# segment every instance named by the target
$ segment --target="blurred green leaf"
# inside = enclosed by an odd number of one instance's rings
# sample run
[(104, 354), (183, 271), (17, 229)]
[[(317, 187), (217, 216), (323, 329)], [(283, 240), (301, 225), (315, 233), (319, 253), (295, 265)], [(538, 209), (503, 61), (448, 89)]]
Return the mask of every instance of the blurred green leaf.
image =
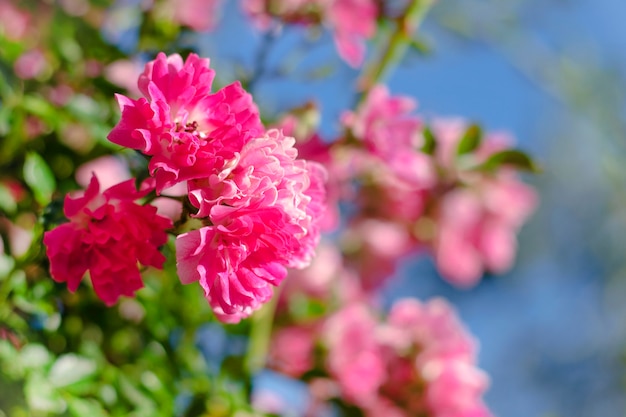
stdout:
[(59, 120), (59, 111), (51, 103), (44, 98), (38, 95), (27, 95), (22, 98), (21, 106), (26, 112), (39, 117), (44, 121), (53, 126), (56, 125)]
[(119, 380), (119, 389), (123, 396), (131, 403), (140, 409), (147, 410), (156, 410), (156, 405), (152, 399), (135, 386), (131, 381), (131, 379), (127, 377), (120, 373)]
[(478, 148), (482, 140), (482, 131), (480, 127), (476, 124), (472, 124), (467, 129), (457, 147), (457, 155), (463, 155), (471, 152)]
[(511, 149), (492, 154), (486, 161), (474, 168), (477, 170), (484, 171), (493, 171), (504, 165), (512, 166), (518, 169), (533, 172), (540, 172), (539, 168), (527, 154), (519, 150)]
[(67, 400), (68, 402), (68, 407), (70, 414), (76, 417), (106, 417), (109, 415), (105, 410), (101, 404), (96, 401), (92, 399), (85, 399), (74, 397), (72, 397)]
[(27, 378), (24, 390), (27, 402), (29, 406), (32, 410), (53, 413), (63, 413), (66, 409), (66, 404), (61, 395), (49, 381), (40, 373), (37, 372), (32, 374)]
[(12, 214), (16, 212), (17, 204), (13, 196), (8, 187), (0, 183), (0, 210), (8, 214)]
[(84, 122), (101, 120), (109, 115), (109, 113), (106, 107), (97, 102), (95, 99), (84, 94), (74, 94), (67, 105), (68, 111), (80, 121), (86, 121)]
[(416, 52), (421, 55), (426, 55), (431, 53), (432, 49), (428, 42), (421, 38), (414, 38), (409, 41), (409, 46), (412, 51)]
[(23, 171), (24, 180), (33, 191), (35, 199), (40, 205), (44, 206), (50, 203), (52, 195), (56, 188), (56, 182), (53, 174), (47, 163), (45, 161), (38, 153), (31, 152), (26, 155)]
[(24, 369), (34, 371), (45, 368), (53, 361), (53, 357), (46, 347), (40, 344), (33, 343), (29, 343), (20, 350), (19, 355), (19, 362)]
[(429, 127), (425, 127), (423, 130), (424, 144), (421, 149), (421, 151), (429, 155), (433, 155), (435, 153), (437, 146), (437, 139), (432, 131)]
[(67, 354), (58, 358), (51, 368), (48, 377), (51, 383), (57, 387), (65, 387), (77, 383), (94, 375), (97, 369), (97, 365), (93, 360), (79, 356), (75, 354)]

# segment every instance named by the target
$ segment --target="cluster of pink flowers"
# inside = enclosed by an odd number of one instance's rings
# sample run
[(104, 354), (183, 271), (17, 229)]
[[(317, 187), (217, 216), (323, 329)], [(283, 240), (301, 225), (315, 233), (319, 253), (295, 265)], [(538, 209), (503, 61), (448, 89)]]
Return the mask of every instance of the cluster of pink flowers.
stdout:
[[(209, 61), (191, 53), (185, 61), (177, 54), (168, 57), (161, 53), (155, 60), (148, 63), (139, 78), (138, 87), (144, 97), (133, 99), (118, 94), (117, 99), (122, 112), (121, 119), (108, 136), (112, 142), (141, 152), (149, 158), (150, 188), (144, 187), (139, 194), (128, 191), (132, 180), (114, 186), (100, 195), (95, 176), (82, 199), (66, 199), (65, 212), (70, 221), (47, 233), (45, 238), (53, 277), (59, 281), (67, 281), (71, 290), (75, 290), (86, 270), (90, 270), (96, 293), (110, 306), (121, 295), (132, 295), (142, 284), (135, 263), (160, 267), (164, 260), (157, 248), (166, 242), (165, 230), (173, 227), (171, 219), (156, 214), (158, 204), (163, 209), (163, 198), (156, 198), (154, 205), (140, 205), (121, 202), (142, 198), (152, 191), (158, 196), (176, 195), (172, 188), (183, 188), (180, 198), (185, 200), (177, 223), (176, 258), (180, 280), (185, 284), (198, 281), (215, 313), (224, 322), (236, 322), (250, 314), (271, 298), (273, 290), (287, 275), (287, 267), (302, 268), (309, 264), (319, 239), (321, 218), (325, 207), (325, 170), (321, 165), (297, 158), (295, 140), (276, 129), (265, 130), (251, 97), (237, 82), (211, 93), (214, 72), (209, 66)], [(146, 238), (144, 229), (153, 230)]]
[[(463, 160), (455, 157), (455, 152), (468, 126), (462, 119), (440, 119), (432, 122), (432, 130), (439, 143), (435, 156), (446, 183), (458, 185), (442, 195), (431, 214), (438, 227), (435, 236), (429, 244), (434, 254), (437, 265), (442, 274), (458, 286), (472, 286), (478, 281), (484, 270), (499, 274), (507, 271), (513, 263), (517, 247), (516, 234), (537, 205), (537, 197), (534, 190), (520, 181), (514, 169), (504, 166), (488, 174), (463, 168)], [(479, 165), (492, 155), (509, 147), (512, 140), (505, 134), (490, 134), (485, 139), (469, 157), (471, 165)]]
[(114, 305), (121, 295), (131, 296), (143, 286), (137, 264), (162, 268), (165, 258), (158, 250), (167, 240), (166, 230), (173, 226), (170, 219), (157, 214), (157, 208), (151, 205), (142, 205), (134, 202), (144, 197), (154, 188), (152, 180), (148, 181), (137, 192), (133, 179), (122, 182), (101, 192), (97, 177), (94, 175), (86, 190), (78, 196), (65, 196), (64, 214), (70, 221), (59, 226), (45, 233), (43, 241), (47, 249), (51, 275), (57, 282), (66, 282), (71, 292), (76, 291), (84, 275), (88, 270), (96, 294), (108, 305)]
[[(351, 139), (338, 142), (343, 149), (344, 161), (334, 159), (332, 163), (348, 164), (361, 185), (357, 193), (358, 214), (353, 218), (349, 242), (359, 249), (356, 265), (361, 275), (372, 277), (366, 281), (379, 282), (390, 274), (397, 259), (407, 254), (426, 249), (433, 252), (439, 272), (454, 285), (467, 286), (475, 284), (486, 270), (500, 274), (511, 268), (516, 250), (516, 233), (535, 208), (537, 201), (534, 190), (521, 182), (514, 167), (505, 165), (482, 171), (479, 167), (493, 155), (510, 147), (510, 141), (504, 135), (488, 134), (471, 151), (458, 153), (459, 146), (470, 126), (466, 121), (455, 119), (436, 119), (430, 123), (430, 132), (435, 142), (428, 152), (423, 120), (410, 112), (417, 106), (411, 98), (391, 96), (385, 87), (376, 85), (358, 110), (344, 114), (343, 122), (350, 131)], [(385, 245), (377, 245), (367, 231), (377, 224), (377, 229), (387, 231), (388, 238)], [(396, 248), (390, 256), (390, 248)]]
[(108, 137), (114, 143), (140, 151), (150, 157), (148, 169), (155, 180), (157, 193), (181, 183), (185, 184), (190, 208), (188, 215), (198, 220), (199, 227), (176, 236), (178, 274), (183, 284), (199, 281), (215, 313), (224, 321), (235, 322), (248, 315), (271, 297), (273, 286), (278, 285), (287, 274), (286, 267), (303, 267), (309, 264), (319, 237), (318, 219), (323, 211), (325, 170), (317, 164), (298, 159), (293, 138), (284, 136), (279, 130), (265, 131), (251, 97), (238, 82), (211, 93), (214, 72), (209, 66), (209, 61), (192, 54), (184, 61), (180, 56), (159, 54), (156, 60), (148, 63), (137, 84), (144, 97), (135, 100), (117, 95), (123, 117)]
[(273, 19), (294, 24), (326, 24), (333, 33), (336, 47), (341, 58), (354, 67), (361, 65), (366, 52), (365, 41), (373, 36), (376, 30), (376, 20), (379, 14), (377, 2), (373, 0), (315, 0), (311, 1), (295, 0), (242, 0), (242, 6), (245, 12), (255, 20), (260, 27), (266, 28), (270, 26)]
[[(287, 327), (279, 330), (273, 340), (271, 366), (296, 378), (314, 369), (314, 376), (309, 382), (314, 401), (327, 401), (334, 398), (360, 408), (367, 417), (387, 416), (402, 417), (422, 415), (432, 417), (487, 417), (492, 416), (481, 398), (490, 383), (487, 375), (476, 367), (477, 345), (458, 320), (451, 306), (442, 299), (433, 299), (424, 303), (414, 299), (404, 299), (396, 302), (385, 320), (381, 321), (373, 309), (363, 302), (351, 302), (319, 324)], [(323, 349), (315, 348), (316, 344)]]

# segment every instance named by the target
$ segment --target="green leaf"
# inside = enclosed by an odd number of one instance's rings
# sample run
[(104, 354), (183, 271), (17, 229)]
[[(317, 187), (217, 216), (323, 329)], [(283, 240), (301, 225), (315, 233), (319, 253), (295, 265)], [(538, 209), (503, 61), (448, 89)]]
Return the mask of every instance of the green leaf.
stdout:
[(427, 42), (423, 39), (414, 39), (416, 38), (409, 40), (409, 47), (414, 51), (421, 55), (427, 55), (431, 53), (432, 49), (428, 42)]
[(14, 214), (17, 208), (17, 204), (13, 196), (8, 187), (1, 183), (0, 184), (0, 210), (8, 214)]
[(24, 180), (32, 190), (35, 198), (38, 203), (43, 206), (47, 205), (51, 200), (52, 195), (56, 187), (56, 183), (54, 175), (46, 162), (38, 153), (31, 152), (26, 155), (23, 171)]
[(21, 107), (27, 112), (36, 116), (37, 116), (49, 124), (54, 125), (59, 121), (59, 114), (56, 108), (47, 100), (37, 95), (25, 95), (21, 102)]
[(429, 155), (433, 155), (437, 148), (437, 138), (429, 127), (425, 127), (422, 132), (424, 139), (424, 144), (421, 149), (422, 152)]
[(42, 369), (46, 367), (51, 363), (53, 358), (52, 355), (45, 346), (35, 343), (28, 343), (20, 350), (19, 361), (23, 368), (27, 370), (37, 371), (38, 369)]
[(97, 369), (95, 361), (73, 354), (66, 354), (59, 357), (55, 363), (52, 366), (48, 375), (50, 382), (57, 387), (65, 387), (77, 383), (94, 375)]
[(79, 121), (86, 122), (92, 122), (100, 120), (107, 117), (108, 113), (102, 105), (95, 100), (95, 99), (84, 94), (74, 94), (67, 105), (67, 108), (71, 114), (75, 116)]
[(156, 405), (151, 398), (144, 393), (133, 384), (130, 379), (120, 373), (119, 378), (119, 390), (126, 399), (138, 409), (142, 411), (152, 411), (156, 409)]
[(485, 171), (493, 171), (504, 165), (511, 166), (518, 169), (537, 173), (541, 170), (528, 155), (520, 150), (511, 149), (492, 154), (492, 155), (484, 162), (475, 168), (476, 170)]
[(33, 410), (55, 413), (61, 413), (65, 411), (66, 405), (60, 394), (50, 382), (40, 373), (33, 373), (27, 380), (24, 389), (24, 391), (28, 405)]
[(68, 407), (70, 414), (76, 417), (106, 417), (109, 415), (105, 410), (101, 404), (96, 401), (92, 399), (85, 399), (74, 397), (68, 398)]
[(482, 140), (482, 130), (477, 124), (473, 124), (469, 126), (457, 147), (457, 155), (463, 155), (471, 152), (478, 148)]

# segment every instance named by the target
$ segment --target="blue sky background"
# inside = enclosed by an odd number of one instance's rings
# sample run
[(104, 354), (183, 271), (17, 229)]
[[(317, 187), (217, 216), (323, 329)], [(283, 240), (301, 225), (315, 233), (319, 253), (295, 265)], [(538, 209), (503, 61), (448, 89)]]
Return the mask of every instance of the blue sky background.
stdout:
[[(392, 92), (417, 98), (422, 115), (461, 116), (481, 123), (486, 130), (505, 130), (514, 133), (521, 147), (531, 152), (544, 168), (542, 175), (529, 178), (541, 190), (541, 208), (521, 234), (519, 260), (513, 271), (502, 277), (489, 277), (471, 291), (458, 291), (438, 278), (429, 259), (408, 261), (386, 290), (389, 300), (406, 293), (422, 298), (441, 295), (451, 300), (481, 345), (480, 364), (492, 377), (492, 386), (485, 399), (496, 415), (503, 417), (611, 417), (625, 414), (623, 353), (626, 345), (626, 278), (624, 273), (626, 192), (625, 112), (626, 48), (626, 2), (622, 0), (441, 0), (426, 21), (420, 33), (433, 49), (426, 57), (413, 52), (387, 80)], [(254, 95), (261, 108), (271, 115), (314, 98), (322, 108), (322, 133), (330, 139), (336, 132), (338, 116), (354, 99), (351, 86), (358, 73), (338, 60), (328, 33), (321, 33), (316, 41), (306, 41), (306, 31), (288, 28), (271, 48), (267, 62), (268, 73), (256, 85)], [(237, 12), (235, 2), (230, 2), (218, 31), (200, 37), (200, 54), (212, 57), (222, 83), (230, 82), (254, 66), (254, 55), (263, 40)], [(272, 74), (284, 61), (293, 62), (298, 75), (328, 68), (331, 78), (294, 80)]]

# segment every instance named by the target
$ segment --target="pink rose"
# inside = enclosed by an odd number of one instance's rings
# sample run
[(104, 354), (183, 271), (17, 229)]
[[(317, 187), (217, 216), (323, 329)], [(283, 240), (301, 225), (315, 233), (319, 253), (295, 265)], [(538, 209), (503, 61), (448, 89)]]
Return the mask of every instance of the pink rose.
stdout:
[(67, 282), (70, 291), (76, 291), (84, 275), (88, 270), (96, 294), (109, 306), (115, 304), (121, 295), (133, 296), (135, 291), (143, 287), (137, 264), (161, 268), (165, 259), (158, 249), (167, 241), (166, 229), (173, 227), (171, 220), (158, 215), (155, 207), (148, 205), (140, 205), (134, 202), (148, 193), (152, 189), (147, 186), (138, 191), (134, 188), (134, 180), (129, 180), (107, 189), (101, 194), (97, 177), (93, 176), (89, 185), (82, 195), (74, 197), (67, 196), (64, 205), (64, 212), (69, 221), (44, 234), (44, 242), (50, 263), (50, 273), (56, 282)]

